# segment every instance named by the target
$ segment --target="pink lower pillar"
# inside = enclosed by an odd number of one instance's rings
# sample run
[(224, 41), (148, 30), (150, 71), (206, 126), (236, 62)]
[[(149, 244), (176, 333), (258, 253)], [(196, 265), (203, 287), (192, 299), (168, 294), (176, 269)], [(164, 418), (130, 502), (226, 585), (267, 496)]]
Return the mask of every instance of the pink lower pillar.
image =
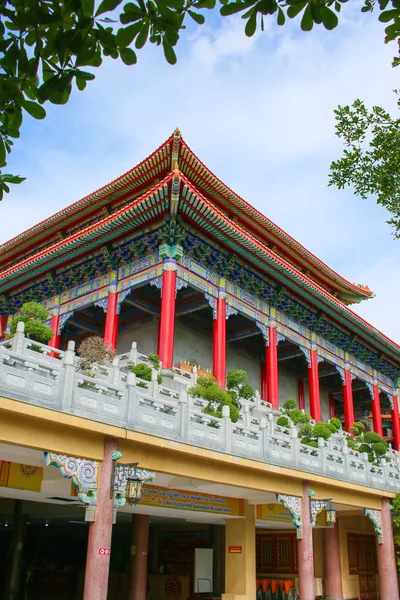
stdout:
[(382, 498), (381, 503), (381, 516), (383, 540), (382, 544), (377, 543), (377, 552), (380, 592), (380, 596), (382, 600), (399, 600), (399, 591), (397, 573), (397, 569), (390, 510), (390, 501), (386, 498)]
[(117, 449), (117, 441), (113, 438), (106, 438), (104, 444), (104, 458), (100, 465), (100, 471), (98, 481), (98, 486), (96, 512), (96, 520), (90, 524), (89, 529), (83, 600), (107, 600), (110, 557), (112, 530), (113, 504), (113, 500), (110, 496), (112, 464), (112, 452)]
[(131, 553), (130, 570), (130, 581), (129, 600), (146, 600), (147, 576), (148, 547), (149, 533), (149, 515), (132, 514), (132, 521)]
[(304, 480), (303, 485), (302, 508), (302, 530), (303, 538), (297, 540), (298, 558), (299, 581), (300, 595), (301, 600), (315, 600), (314, 585), (314, 567), (313, 544), (312, 526), (310, 520), (310, 505), (308, 493), (310, 488), (308, 482)]
[(342, 576), (341, 572), (340, 549), (339, 532), (338, 525), (337, 522), (333, 528), (324, 528), (324, 553), (325, 575), (325, 588), (326, 600), (343, 600)]

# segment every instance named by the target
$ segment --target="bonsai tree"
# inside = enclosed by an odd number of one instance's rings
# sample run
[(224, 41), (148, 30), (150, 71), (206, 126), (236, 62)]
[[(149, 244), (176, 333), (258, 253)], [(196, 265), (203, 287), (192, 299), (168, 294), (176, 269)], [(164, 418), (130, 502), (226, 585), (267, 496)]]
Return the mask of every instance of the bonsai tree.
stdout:
[(364, 433), (365, 425), (361, 421), (357, 421), (351, 426), (349, 431), (354, 434), (355, 438), (349, 438), (347, 442), (349, 447), (359, 452), (367, 452), (369, 462), (377, 464), (381, 458), (383, 458), (387, 452), (388, 448), (387, 442), (377, 433), (370, 431)]
[(103, 338), (99, 336), (90, 336), (83, 340), (77, 350), (80, 359), (79, 364), (81, 369), (85, 371), (87, 375), (93, 376), (91, 369), (94, 365), (101, 365), (111, 361), (115, 355), (115, 351), (113, 347), (105, 343)]
[(240, 409), (243, 400), (251, 400), (254, 398), (255, 392), (254, 388), (248, 383), (248, 375), (247, 371), (235, 369), (228, 372), (227, 375), (227, 390), (231, 398), (231, 403), (239, 409)]
[(298, 409), (296, 400), (292, 399), (287, 399), (283, 405), (282, 410), (282, 415), (277, 421), (277, 425), (285, 427), (289, 427), (291, 423), (300, 427), (298, 436), (304, 444), (314, 447), (318, 447), (318, 438), (322, 438), (326, 440), (330, 438), (332, 434), (340, 430), (341, 426), (340, 420), (335, 418), (331, 419), (328, 423), (317, 423), (314, 425), (311, 424), (311, 416), (307, 413)]
[(284, 403), (282, 409), (282, 416), (277, 420), (277, 424), (284, 427), (290, 427), (290, 422), (294, 425), (300, 425), (310, 423), (312, 417), (307, 413), (297, 408), (297, 403), (295, 399), (287, 399)]
[[(148, 356), (148, 360), (152, 365), (152, 367), (145, 363), (139, 363), (132, 367), (132, 372), (140, 379), (150, 382), (152, 377), (152, 368), (158, 372), (161, 364), (157, 354), (153, 354)], [(143, 382), (139, 382), (137, 386), (147, 389), (148, 385)], [(161, 384), (163, 380), (162, 376), (158, 373), (157, 378), (158, 384)]]
[(216, 378), (210, 375), (211, 376), (198, 377), (196, 385), (190, 388), (187, 392), (192, 396), (206, 400), (208, 403), (203, 410), (204, 413), (220, 418), (222, 417), (222, 408), (224, 405), (229, 406), (230, 412), (230, 417), (233, 422), (237, 422), (240, 416), (236, 394), (239, 393), (235, 390), (232, 394), (228, 391), (220, 387), (217, 383)]
[(18, 323), (22, 321), (25, 325), (25, 334), (28, 338), (40, 343), (46, 344), (53, 338), (54, 334), (53, 330), (44, 323), (51, 317), (43, 305), (37, 302), (32, 301), (23, 304), (20, 311), (20, 314), (12, 319), (10, 329), (11, 338), (15, 335)]

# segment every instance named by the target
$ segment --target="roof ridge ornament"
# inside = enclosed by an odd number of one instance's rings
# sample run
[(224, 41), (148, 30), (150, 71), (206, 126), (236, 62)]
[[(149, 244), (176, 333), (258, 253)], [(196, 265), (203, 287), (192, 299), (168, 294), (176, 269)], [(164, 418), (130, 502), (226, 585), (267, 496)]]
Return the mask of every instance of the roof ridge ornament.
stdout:
[(177, 216), (180, 196), (181, 170), (180, 172), (178, 161), (176, 160), (173, 167), (173, 176), (171, 186), (170, 217), (173, 218)]
[(171, 163), (171, 170), (174, 170), (174, 166), (177, 161), (178, 161), (179, 157), (181, 134), (181, 133), (178, 127), (174, 130), (172, 146)]

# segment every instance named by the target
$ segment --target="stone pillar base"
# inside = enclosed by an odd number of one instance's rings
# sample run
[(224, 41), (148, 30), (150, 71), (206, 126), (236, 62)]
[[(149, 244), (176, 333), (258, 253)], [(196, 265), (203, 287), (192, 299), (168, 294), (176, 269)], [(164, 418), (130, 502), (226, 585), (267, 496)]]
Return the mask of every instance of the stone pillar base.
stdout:
[(222, 594), (221, 599), (222, 600), (254, 600), (254, 599), (251, 595), (251, 597), (246, 596), (248, 595), (240, 594), (231, 594), (227, 593), (229, 594)]

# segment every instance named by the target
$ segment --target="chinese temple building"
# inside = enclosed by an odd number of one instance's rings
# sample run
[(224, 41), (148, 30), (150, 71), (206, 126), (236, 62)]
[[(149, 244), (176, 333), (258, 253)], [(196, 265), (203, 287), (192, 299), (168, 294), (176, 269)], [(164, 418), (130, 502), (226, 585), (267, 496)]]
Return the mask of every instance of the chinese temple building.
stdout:
[[(351, 305), (374, 298), (368, 287), (347, 281), (231, 190), (200, 161), (176, 130), (156, 151), (129, 172), (0, 246), (0, 255), (0, 587), (5, 600), (118, 600), (184, 600), (203, 597), (227, 600), (275, 600), (327, 598), (333, 600), (399, 600), (390, 508), (391, 499), (400, 491), (399, 346), (352, 311)], [(237, 421), (225, 405), (220, 415), (207, 409), (207, 401), (190, 393), (199, 376), (212, 375), (223, 389), (228, 371), (244, 369), (256, 393), (241, 404)], [(317, 423), (339, 418), (343, 428), (310, 446), (303, 442), (295, 423), (279, 425), (284, 401), (291, 399)], [(12, 319), (29, 300), (39, 302), (47, 309), (53, 336), (47, 346), (31, 340), (20, 323), (14, 336), (10, 335)], [(385, 457), (371, 462), (367, 453), (353, 450), (348, 430), (358, 421), (391, 443)], [(117, 357), (88, 371), (80, 369), (76, 351), (84, 338), (101, 336)], [(141, 379), (135, 366), (151, 366), (151, 380)], [(153, 355), (158, 355), (162, 367), (157, 371)]]

